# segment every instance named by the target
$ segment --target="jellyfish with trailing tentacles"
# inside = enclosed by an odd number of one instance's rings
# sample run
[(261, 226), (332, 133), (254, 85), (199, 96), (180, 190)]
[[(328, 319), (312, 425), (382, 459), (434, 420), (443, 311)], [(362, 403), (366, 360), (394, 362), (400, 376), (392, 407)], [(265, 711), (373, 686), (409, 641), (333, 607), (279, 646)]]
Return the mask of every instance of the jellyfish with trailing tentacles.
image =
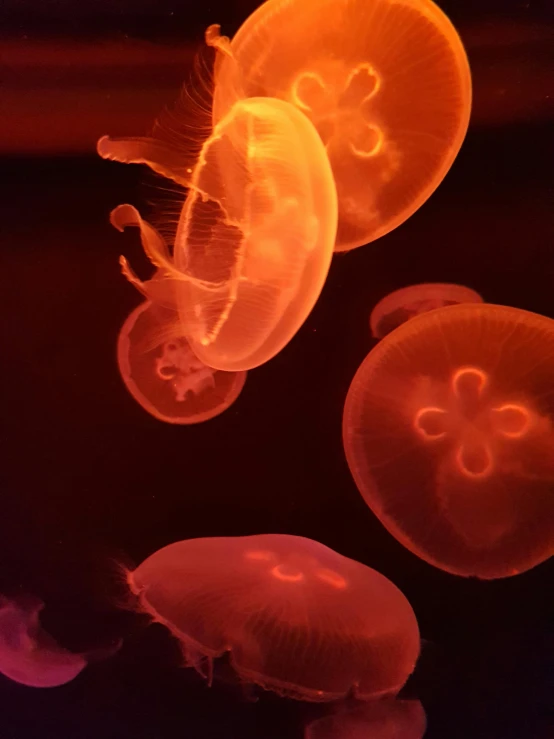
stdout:
[(186, 663), (211, 679), (213, 659), (227, 653), (231, 663), (241, 679), (281, 694), (308, 701), (330, 701), (352, 692), (360, 699), (369, 699), (397, 693), (413, 670), (419, 653), (419, 633), (415, 615), (403, 594), (381, 574), (310, 539), (285, 535), (257, 536), (196, 539), (174, 543), (153, 554), (127, 576), (129, 587), (138, 598), (139, 608), (167, 627), (181, 644)]
[(172, 255), (160, 233), (142, 219), (134, 208), (124, 205), (119, 221), (139, 226), (144, 250), (157, 269), (152, 280), (140, 281), (123, 258), (123, 273), (151, 302), (173, 308), (179, 317), (174, 327), (174, 336), (185, 336), (196, 356), (205, 364), (218, 370), (244, 371), (268, 361), (289, 342), (309, 314), (323, 287), (332, 257), (337, 221), (336, 189), (325, 149), (312, 123), (298, 109), (285, 101), (267, 98), (253, 98), (237, 102), (217, 124), (194, 157), (184, 144), (158, 139), (100, 139), (97, 151), (105, 158), (125, 162), (141, 162), (189, 189), (181, 212)]
[(30, 596), (11, 599), (0, 596), (0, 673), (14, 681), (28, 686), (46, 688), (62, 685), (74, 679), (84, 668), (87, 664), (85, 656), (71, 652), (58, 645), (56, 641), (40, 627), (39, 614), (44, 604), (38, 599)]
[(344, 410), (343, 435), (346, 457), (357, 486), (371, 509), (401, 543), (426, 561), (452, 573), (488, 579), (509, 576), (528, 570), (551, 556), (554, 550), (554, 320), (514, 308), (484, 304), (466, 304), (442, 308), (417, 316), (389, 334), (368, 354), (351, 383)]
[(235, 402), (245, 383), (246, 372), (224, 372), (207, 367), (192, 351), (185, 337), (173, 337), (160, 343), (158, 339), (163, 333), (163, 326), (175, 322), (175, 312), (146, 300), (129, 315), (119, 334), (117, 351), (119, 370), (127, 388), (136, 401), (149, 413), (157, 419), (174, 424), (193, 424), (208, 420), (220, 414)]
[(464, 303), (483, 303), (481, 296), (470, 288), (460, 285), (444, 283), (428, 283), (405, 287), (390, 293), (377, 303), (370, 315), (370, 326), (373, 337), (380, 339), (405, 322), (417, 315), (442, 307)]
[(426, 729), (426, 717), (425, 712), (420, 702), (416, 700), (397, 700), (386, 699), (361, 705), (342, 707), (336, 713), (313, 721), (306, 728), (303, 739), (422, 739)]
[(231, 40), (219, 36), (219, 26), (209, 27), (206, 39), (220, 51), (215, 71), (214, 120), (219, 120), (236, 100), (252, 96), (277, 96), (297, 106), (316, 126), (330, 159), (338, 191), (339, 217), (336, 250), (345, 251), (365, 244), (396, 228), (421, 206), (441, 182), (451, 166), (465, 137), (471, 109), (471, 80), (468, 62), (459, 35), (443, 12), (431, 0), (268, 0), (251, 14)]

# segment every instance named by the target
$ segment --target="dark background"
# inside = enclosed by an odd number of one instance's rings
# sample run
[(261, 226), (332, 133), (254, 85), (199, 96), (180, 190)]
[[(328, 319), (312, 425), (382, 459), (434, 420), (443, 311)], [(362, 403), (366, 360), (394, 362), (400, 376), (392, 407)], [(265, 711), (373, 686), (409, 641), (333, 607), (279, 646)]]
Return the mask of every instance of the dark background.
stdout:
[[(286, 533), (311, 537), (380, 571), (400, 587), (415, 608), (423, 640), (421, 659), (403, 694), (421, 699), (429, 718), (428, 739), (546, 739), (553, 736), (554, 649), (553, 562), (513, 578), (487, 583), (448, 575), (415, 558), (388, 534), (364, 503), (351, 478), (342, 452), (341, 413), (349, 382), (373, 343), (367, 322), (373, 305), (391, 290), (417, 282), (448, 281), (469, 285), (490, 302), (520, 307), (554, 317), (553, 184), (554, 21), (547, 2), (492, 0), (439, 2), (458, 27), (468, 50), (475, 86), (475, 108), (468, 136), (450, 173), (430, 200), (402, 226), (373, 244), (335, 258), (323, 294), (303, 328), (279, 356), (249, 374), (243, 393), (231, 409), (212, 421), (192, 427), (167, 426), (148, 416), (123, 388), (115, 361), (115, 344), (120, 325), (141, 299), (120, 274), (117, 258), (121, 251), (136, 261), (139, 250), (136, 231), (120, 235), (108, 225), (107, 214), (119, 202), (132, 202), (147, 214), (152, 189), (141, 169), (102, 162), (94, 156), (93, 141), (104, 133), (118, 89), (130, 99), (150, 90), (136, 111), (137, 126), (157, 115), (159, 93), (175, 89), (186, 74), (185, 57), (201, 41), (205, 25), (218, 21), (231, 34), (258, 3), (246, 0), (218, 4), (145, 0), (139, 2), (4, 0), (0, 48), (7, 49), (0, 100), (1, 206), (0, 277), (1, 370), (0, 591), (11, 596), (27, 591), (44, 599), (43, 625), (69, 650), (87, 651), (125, 640), (115, 657), (89, 665), (71, 684), (51, 690), (28, 689), (0, 676), (0, 738), (14, 739), (301, 739), (305, 722), (327, 710), (263, 693), (255, 703), (226, 678), (208, 689), (194, 671), (181, 669), (178, 649), (168, 634), (118, 607), (122, 595), (114, 563), (137, 564), (155, 550), (175, 540), (202, 536)], [(50, 51), (25, 54), (32, 47), (63, 50), (107, 41), (121, 50), (119, 65), (86, 78), (52, 65)], [(161, 49), (180, 47), (184, 58), (163, 63), (164, 76), (138, 74), (124, 54), (137, 40)], [(91, 93), (104, 103), (107, 120), (90, 119), (72, 103)], [(81, 124), (83, 135), (67, 142)]]

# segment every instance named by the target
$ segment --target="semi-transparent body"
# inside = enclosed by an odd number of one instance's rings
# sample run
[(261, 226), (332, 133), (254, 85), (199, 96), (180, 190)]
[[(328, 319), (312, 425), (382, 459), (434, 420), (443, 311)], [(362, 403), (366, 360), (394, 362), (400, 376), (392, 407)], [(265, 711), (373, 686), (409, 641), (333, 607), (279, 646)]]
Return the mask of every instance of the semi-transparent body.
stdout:
[(142, 283), (123, 260), (124, 274), (153, 302), (177, 308), (181, 324), (176, 335), (186, 336), (195, 354), (208, 366), (227, 371), (246, 370), (266, 362), (281, 350), (298, 330), (315, 304), (325, 281), (333, 252), (337, 223), (337, 194), (325, 148), (311, 122), (297, 108), (279, 99), (251, 98), (234, 104), (202, 145), (199, 156), (192, 162), (177, 148), (153, 139), (99, 140), (98, 151), (103, 157), (125, 162), (142, 162), (189, 189), (181, 212), (172, 258), (162, 236), (143, 220), (131, 206), (122, 206), (115, 225), (139, 225), (144, 248), (157, 270), (154, 280)]
[(370, 315), (370, 326), (373, 337), (380, 339), (405, 322), (417, 315), (442, 307), (464, 303), (483, 303), (482, 297), (471, 289), (460, 285), (445, 283), (425, 283), (402, 288), (387, 295), (377, 303)]
[(147, 301), (137, 307), (126, 320), (119, 334), (117, 352), (119, 370), (126, 387), (138, 403), (150, 414), (161, 421), (177, 424), (193, 424), (208, 420), (220, 414), (234, 402), (243, 388), (246, 378), (246, 372), (224, 372), (207, 367), (192, 351), (186, 338), (173, 336), (159, 344), (158, 337), (163, 335), (165, 325), (172, 325), (176, 319), (175, 312)]
[(48, 688), (65, 684), (75, 678), (88, 663), (82, 655), (73, 653), (59, 646), (55, 640), (40, 627), (39, 614), (44, 605), (39, 599), (32, 597), (23, 597), (11, 599), (0, 596), (0, 672), (13, 681), (32, 687)]
[(554, 550), (554, 320), (510, 307), (481, 304), (468, 304), (442, 308), (417, 316), (388, 335), (367, 356), (352, 381), (344, 409), (343, 436), (347, 460), (360, 492), (375, 514), (399, 541), (427, 562), (459, 575), (498, 578), (523, 572), (550, 557)]
[(374, 570), (345, 557), (310, 539), (284, 535), (259, 535), (246, 537), (197, 539), (179, 542), (159, 550), (128, 575), (129, 588), (138, 598), (141, 609), (166, 626), (180, 640), (187, 665), (195, 666), (202, 674), (211, 675), (212, 659), (228, 652), (235, 671), (244, 680), (295, 698), (312, 701), (333, 700), (354, 691), (357, 697), (364, 699), (396, 694), (413, 670), (419, 653), (419, 634), (415, 616), (406, 598), (391, 582)]
[(397, 700), (386, 699), (360, 705), (340, 707), (336, 713), (316, 720), (307, 726), (304, 735), (304, 739), (422, 739), (426, 729), (426, 717), (425, 712), (420, 702), (416, 700)]
[(299, 108), (314, 123), (324, 143), (332, 166), (339, 197), (339, 221), (336, 250), (349, 250), (382, 236), (406, 220), (436, 189), (453, 163), (466, 133), (471, 107), (471, 79), (467, 57), (457, 32), (442, 11), (430, 0), (267, 0), (243, 24), (231, 41), (219, 37), (217, 25), (208, 29), (207, 40), (221, 50), (215, 72), (214, 119), (219, 120), (237, 99), (253, 96), (281, 97)]

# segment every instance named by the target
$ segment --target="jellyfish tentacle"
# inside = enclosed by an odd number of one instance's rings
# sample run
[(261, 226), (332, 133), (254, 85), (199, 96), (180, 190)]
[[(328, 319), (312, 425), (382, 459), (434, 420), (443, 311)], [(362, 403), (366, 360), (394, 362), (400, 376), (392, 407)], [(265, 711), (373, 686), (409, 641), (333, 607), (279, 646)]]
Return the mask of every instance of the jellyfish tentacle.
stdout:
[(102, 158), (120, 163), (139, 164), (145, 164), (156, 173), (168, 178), (185, 188), (190, 188), (192, 169), (192, 163), (189, 157), (185, 155), (176, 148), (172, 147), (157, 139), (146, 137), (118, 137), (102, 136), (97, 143), (97, 152)]

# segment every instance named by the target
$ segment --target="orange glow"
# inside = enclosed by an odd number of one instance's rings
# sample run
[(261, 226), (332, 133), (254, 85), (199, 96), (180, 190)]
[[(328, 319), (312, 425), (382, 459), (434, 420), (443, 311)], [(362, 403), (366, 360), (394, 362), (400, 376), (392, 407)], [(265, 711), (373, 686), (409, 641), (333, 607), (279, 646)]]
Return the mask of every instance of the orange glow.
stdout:
[(452, 573), (489, 578), (504, 577), (530, 568), (550, 557), (554, 550), (554, 400), (551, 389), (554, 372), (554, 320), (517, 309), (478, 303), (441, 308), (419, 315), (393, 331), (366, 357), (351, 385), (344, 410), (343, 435), (348, 464), (364, 499), (393, 535), (420, 557)]
[(373, 309), (370, 316), (370, 326), (373, 337), (380, 339), (405, 322), (417, 315), (446, 306), (464, 303), (483, 303), (481, 296), (469, 288), (459, 285), (444, 283), (427, 283), (402, 288), (387, 295)]
[(161, 421), (177, 424), (194, 424), (213, 418), (228, 408), (237, 398), (245, 383), (246, 372), (229, 373), (218, 371), (208, 367), (194, 355), (186, 339), (178, 335), (179, 327), (175, 312), (146, 301), (137, 307), (126, 320), (119, 334), (117, 352), (120, 374), (127, 388), (136, 401), (150, 414)]
[(199, 539), (178, 542), (159, 550), (142, 563), (129, 577), (130, 591), (138, 596), (140, 609), (169, 628), (181, 643), (187, 665), (197, 667), (207, 660), (210, 666), (205, 672), (211, 674), (211, 661), (226, 652), (241, 679), (301, 700), (324, 701), (337, 699), (353, 691), (358, 698), (367, 699), (396, 694), (414, 668), (419, 652), (419, 632), (414, 614), (407, 600), (393, 584), (374, 570), (343, 556), (312, 540), (289, 535), (260, 535), (245, 537)]
[(44, 604), (38, 599), (29, 597), (10, 600), (0, 595), (0, 672), (12, 680), (28, 686), (46, 688), (62, 685), (74, 679), (88, 663), (81, 654), (72, 653), (58, 645), (54, 639), (41, 628), (39, 614)]
[(318, 297), (327, 276), (335, 240), (337, 220), (336, 190), (326, 152), (312, 123), (293, 106), (279, 99), (253, 98), (237, 102), (193, 156), (191, 149), (162, 138), (100, 139), (97, 152), (104, 158), (124, 162), (148, 164), (153, 170), (173, 180), (190, 191), (183, 205), (172, 256), (161, 235), (145, 222), (131, 205), (120, 206), (112, 215), (112, 222), (119, 228), (129, 223), (140, 226), (143, 249), (158, 271), (153, 280), (141, 283), (124, 259), (122, 265), (125, 276), (152, 301), (178, 310), (182, 335), (186, 337), (196, 355), (206, 364), (220, 370), (234, 371), (250, 369), (270, 359), (284, 347), (301, 326)]
[(338, 706), (336, 711), (331, 715), (313, 721), (306, 728), (303, 739), (422, 739), (426, 729), (426, 717), (425, 712), (420, 702), (416, 700), (396, 700), (386, 699), (362, 705), (353, 705)]
[(339, 214), (336, 251), (348, 250), (374, 240), (398, 226), (422, 205), (444, 178), (460, 148), (467, 129), (471, 106), (471, 80), (468, 62), (459, 36), (442, 10), (428, 0), (267, 0), (246, 20), (231, 41), (218, 35), (218, 26), (210, 27), (206, 40), (220, 51), (216, 66), (214, 101), (214, 121), (220, 120), (238, 99), (254, 96), (279, 97), (297, 106), (312, 120), (322, 138), (332, 166), (338, 192)]

